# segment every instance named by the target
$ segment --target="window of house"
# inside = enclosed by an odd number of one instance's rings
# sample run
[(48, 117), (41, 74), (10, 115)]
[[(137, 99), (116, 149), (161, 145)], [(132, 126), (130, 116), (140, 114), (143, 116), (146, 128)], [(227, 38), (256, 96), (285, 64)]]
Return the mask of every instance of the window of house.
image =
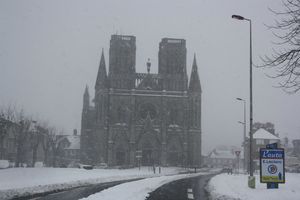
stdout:
[(262, 139), (257, 139), (256, 142), (257, 145), (263, 145), (264, 144), (264, 140)]

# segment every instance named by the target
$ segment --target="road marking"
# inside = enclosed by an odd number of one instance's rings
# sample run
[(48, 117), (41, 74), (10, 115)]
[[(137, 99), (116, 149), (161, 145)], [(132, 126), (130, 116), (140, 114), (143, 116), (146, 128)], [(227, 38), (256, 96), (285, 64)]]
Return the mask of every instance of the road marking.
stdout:
[(187, 191), (187, 198), (190, 199), (194, 199), (193, 190), (190, 188), (188, 188)]

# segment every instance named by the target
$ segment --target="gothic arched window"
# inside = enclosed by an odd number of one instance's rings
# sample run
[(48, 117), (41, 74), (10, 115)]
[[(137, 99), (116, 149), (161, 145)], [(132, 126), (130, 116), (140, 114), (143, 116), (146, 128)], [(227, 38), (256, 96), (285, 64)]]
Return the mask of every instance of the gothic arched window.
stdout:
[(125, 109), (121, 106), (120, 106), (117, 111), (117, 117), (119, 118), (117, 118), (119, 122), (125, 122)]
[(140, 107), (140, 112), (139, 110), (141, 118), (145, 119), (149, 113), (150, 116), (152, 120), (153, 119), (157, 116), (157, 114), (156, 108), (153, 104), (149, 103), (144, 103), (146, 104), (142, 104)]

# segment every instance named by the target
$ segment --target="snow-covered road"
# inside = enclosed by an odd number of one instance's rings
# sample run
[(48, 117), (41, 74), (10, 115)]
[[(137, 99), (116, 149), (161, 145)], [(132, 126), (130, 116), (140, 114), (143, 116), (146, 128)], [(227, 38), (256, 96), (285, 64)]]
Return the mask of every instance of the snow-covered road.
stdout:
[(98, 199), (105, 200), (144, 200), (148, 197), (149, 193), (160, 187), (165, 184), (172, 182), (176, 180), (194, 177), (205, 174), (203, 173), (196, 173), (194, 174), (175, 175), (171, 176), (165, 176), (150, 178), (145, 179), (137, 181), (121, 184), (107, 189), (100, 192), (101, 193), (94, 194), (86, 198), (82, 198), (85, 200), (100, 200)]

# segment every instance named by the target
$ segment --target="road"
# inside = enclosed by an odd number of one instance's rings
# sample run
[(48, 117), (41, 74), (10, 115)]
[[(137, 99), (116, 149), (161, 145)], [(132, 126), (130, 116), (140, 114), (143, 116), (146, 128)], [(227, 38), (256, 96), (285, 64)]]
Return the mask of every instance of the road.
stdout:
[(210, 178), (216, 174), (211, 174), (209, 175), (202, 175), (197, 177), (178, 180), (162, 186), (151, 193), (147, 199), (148, 200), (193, 200), (191, 199), (198, 200), (207, 200), (209, 199), (207, 191), (205, 189), (207, 183)]

